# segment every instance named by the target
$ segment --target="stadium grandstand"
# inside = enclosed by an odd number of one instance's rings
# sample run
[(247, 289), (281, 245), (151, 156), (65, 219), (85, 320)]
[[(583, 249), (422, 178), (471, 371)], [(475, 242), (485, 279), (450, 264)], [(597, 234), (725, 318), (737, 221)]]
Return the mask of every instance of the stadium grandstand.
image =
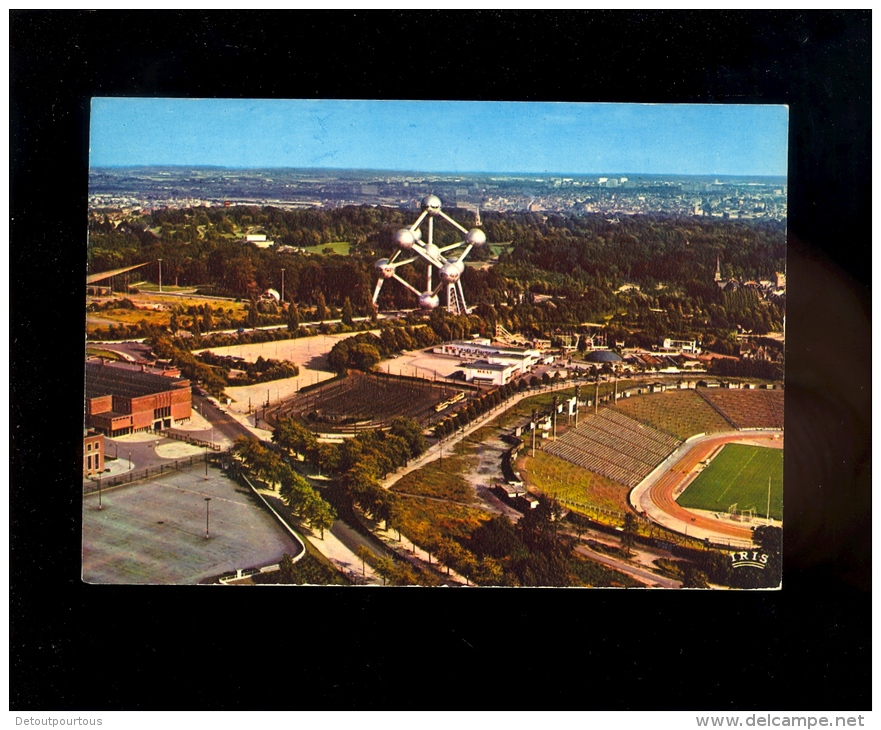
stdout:
[(682, 443), (674, 437), (610, 409), (606, 409), (584, 419), (579, 425), (544, 447), (546, 452), (613, 480), (631, 488), (636, 486)]
[(698, 388), (697, 392), (721, 415), (730, 423), (738, 429), (782, 429), (784, 417), (784, 392), (780, 390), (742, 390), (730, 389), (709, 390)]

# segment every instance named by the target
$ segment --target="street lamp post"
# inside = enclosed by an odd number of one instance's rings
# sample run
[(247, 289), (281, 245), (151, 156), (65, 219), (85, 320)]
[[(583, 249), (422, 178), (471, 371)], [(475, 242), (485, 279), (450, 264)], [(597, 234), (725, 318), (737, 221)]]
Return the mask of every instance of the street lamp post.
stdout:
[(158, 260), (158, 279), (159, 293), (162, 293), (162, 287), (161, 266), (162, 260), (160, 257)]
[(281, 267), (281, 300), (282, 304), (283, 304), (285, 300), (284, 295), (284, 277), (285, 269)]
[(211, 500), (210, 496), (205, 498), (206, 506), (206, 533), (205, 535), (206, 539), (210, 539), (209, 528), (209, 504)]
[(99, 501), (98, 510), (102, 510), (103, 509), (102, 498), (101, 481), (101, 477), (99, 474), (98, 479), (98, 487)]

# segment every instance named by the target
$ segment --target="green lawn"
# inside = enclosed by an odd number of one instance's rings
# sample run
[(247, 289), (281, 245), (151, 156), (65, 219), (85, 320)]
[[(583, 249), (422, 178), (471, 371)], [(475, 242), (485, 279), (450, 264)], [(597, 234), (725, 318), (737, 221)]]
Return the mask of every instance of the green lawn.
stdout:
[[(198, 285), (184, 286), (179, 286), (169, 285), (167, 282), (163, 284), (163, 293), (190, 292), (195, 292), (199, 287)], [(136, 287), (141, 291), (145, 292), (158, 293), (159, 290), (158, 283), (146, 282), (138, 282), (140, 283), (130, 285)]]
[(513, 248), (513, 244), (491, 244), (490, 247), (494, 255), (494, 256), (498, 257), (501, 253), (509, 251)]
[(309, 253), (316, 254), (325, 254), (325, 249), (331, 249), (332, 253), (345, 256), (349, 254), (351, 244), (348, 242), (332, 242), (304, 248), (304, 250)]
[(92, 347), (86, 347), (86, 356), (95, 356), (102, 357), (113, 360), (123, 360), (119, 353), (113, 351)]
[(517, 462), (517, 467), (527, 484), (535, 487), (545, 495), (563, 500), (568, 503), (575, 502), (595, 508), (621, 513), (628, 511), (627, 500), (627, 488), (611, 480), (538, 449), (533, 458), (527, 440), (527, 447), (522, 450)]
[(686, 489), (677, 501), (682, 507), (726, 512), (732, 504), (736, 503), (739, 510), (754, 508), (757, 516), (765, 517), (767, 506), (769, 476), (771, 481), (770, 513), (773, 519), (782, 520), (783, 508), (783, 450), (728, 443), (723, 449)]
[(442, 461), (436, 460), (404, 476), (391, 487), (391, 491), (412, 495), (425, 496), (451, 500), (457, 502), (472, 503), (476, 501), (474, 490), (462, 476), (460, 472), (467, 467), (464, 458), (446, 455)]

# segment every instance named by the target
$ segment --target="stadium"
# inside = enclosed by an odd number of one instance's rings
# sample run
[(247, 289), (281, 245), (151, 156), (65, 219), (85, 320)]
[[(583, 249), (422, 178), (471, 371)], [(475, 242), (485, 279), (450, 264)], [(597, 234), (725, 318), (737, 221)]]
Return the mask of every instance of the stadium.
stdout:
[(380, 373), (366, 373), (351, 371), (345, 377), (337, 378), (303, 389), (293, 397), (266, 411), (266, 421), (274, 427), (281, 418), (296, 418), (308, 423), (313, 430), (320, 433), (352, 434), (355, 430), (382, 428), (398, 417), (407, 417), (425, 426), (438, 419), (446, 409), (465, 400), (472, 391), (443, 382), (433, 382), (422, 378), (391, 376)]
[[(556, 497), (568, 507), (586, 514), (623, 514), (630, 509), (645, 520), (680, 534), (718, 546), (737, 547), (752, 545), (753, 530), (760, 525), (782, 525), (783, 390), (767, 389), (699, 389), (669, 390), (619, 400), (614, 406), (595, 410), (542, 448), (542, 456), (530, 466), (533, 484)], [(580, 496), (573, 496), (572, 482), (584, 483)], [(579, 475), (558, 462), (564, 461), (583, 472)], [(599, 507), (598, 493), (603, 495), (603, 509)], [(557, 479), (561, 486), (547, 488)], [(564, 482), (571, 484), (568, 490), (561, 489)]]

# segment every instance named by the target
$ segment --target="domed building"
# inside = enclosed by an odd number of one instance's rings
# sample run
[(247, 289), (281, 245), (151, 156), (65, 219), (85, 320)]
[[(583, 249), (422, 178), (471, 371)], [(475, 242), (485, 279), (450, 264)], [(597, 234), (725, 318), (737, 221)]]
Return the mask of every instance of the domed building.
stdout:
[(608, 363), (613, 364), (618, 363), (623, 361), (623, 358), (615, 352), (610, 350), (594, 350), (585, 356), (586, 361), (593, 363), (602, 364)]

